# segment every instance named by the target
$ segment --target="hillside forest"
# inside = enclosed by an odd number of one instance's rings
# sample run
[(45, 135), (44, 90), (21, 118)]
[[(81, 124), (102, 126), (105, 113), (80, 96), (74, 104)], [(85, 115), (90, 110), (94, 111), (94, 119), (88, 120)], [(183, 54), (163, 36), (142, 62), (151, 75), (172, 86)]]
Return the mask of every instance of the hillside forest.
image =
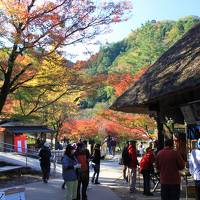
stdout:
[[(20, 65), (25, 65), (30, 62), (40, 66), (38, 71), (33, 64), (28, 72), (23, 74), (24, 77), (30, 77), (24, 87), (19, 87), (10, 94), (3, 109), (2, 116), (5, 118), (10, 118), (31, 121), (35, 121), (46, 124), (55, 130), (56, 134), (56, 139), (61, 139), (65, 137), (72, 139), (76, 139), (81, 137), (87, 139), (93, 138), (99, 140), (105, 137), (109, 134), (114, 136), (119, 140), (124, 140), (128, 138), (143, 140), (156, 137), (155, 122), (153, 117), (144, 115), (116, 112), (109, 109), (113, 101), (130, 87), (145, 71), (152, 64), (170, 47), (188, 31), (193, 26), (200, 21), (199, 17), (193, 16), (188, 16), (175, 21), (171, 21), (167, 20), (159, 21), (152, 20), (145, 23), (131, 33), (121, 41), (114, 43), (108, 43), (100, 48), (99, 52), (93, 55), (86, 61), (79, 61), (73, 63), (66, 59), (58, 53), (54, 53), (39, 64), (37, 59), (33, 59), (30, 51), (23, 60), (20, 56), (16, 62)], [(3, 62), (3, 58), (7, 56), (7, 49), (0, 49), (0, 54), (1, 62)], [(31, 78), (36, 69), (37, 72), (33, 79)]]

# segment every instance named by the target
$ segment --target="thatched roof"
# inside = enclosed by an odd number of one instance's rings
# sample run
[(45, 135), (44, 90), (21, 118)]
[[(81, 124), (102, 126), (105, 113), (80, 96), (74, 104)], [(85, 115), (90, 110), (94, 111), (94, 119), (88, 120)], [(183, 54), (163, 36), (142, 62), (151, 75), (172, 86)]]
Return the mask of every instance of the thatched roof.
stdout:
[(166, 98), (168, 95), (172, 97), (173, 95), (184, 91), (193, 88), (200, 87), (200, 23), (199, 23), (191, 29), (178, 41), (156, 61), (144, 74), (137, 82), (115, 101), (111, 108), (115, 110), (131, 112), (138, 112), (140, 113), (149, 109), (149, 105), (153, 102), (158, 102), (158, 100), (164, 97)]

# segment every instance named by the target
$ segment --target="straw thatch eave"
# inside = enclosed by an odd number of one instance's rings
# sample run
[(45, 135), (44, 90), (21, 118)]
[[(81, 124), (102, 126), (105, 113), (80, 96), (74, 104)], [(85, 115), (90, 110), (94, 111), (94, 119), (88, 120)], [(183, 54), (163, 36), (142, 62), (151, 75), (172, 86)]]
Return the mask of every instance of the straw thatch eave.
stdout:
[[(175, 98), (186, 91), (188, 95), (195, 90), (200, 89), (200, 23), (199, 23), (191, 29), (165, 53), (151, 66), (137, 82), (115, 101), (111, 108), (111, 109), (128, 112), (147, 113), (152, 110), (157, 111), (162, 103), (163, 100), (167, 98)], [(185, 103), (183, 100), (178, 103)], [(187, 96), (187, 101), (189, 101)]]

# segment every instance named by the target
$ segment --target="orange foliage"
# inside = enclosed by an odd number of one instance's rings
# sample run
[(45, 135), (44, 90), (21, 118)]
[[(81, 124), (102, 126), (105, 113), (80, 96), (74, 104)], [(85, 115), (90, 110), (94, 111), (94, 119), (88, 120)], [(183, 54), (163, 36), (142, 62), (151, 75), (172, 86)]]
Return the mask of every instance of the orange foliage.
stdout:
[(72, 119), (65, 123), (63, 127), (61, 132), (60, 137), (66, 136), (70, 138), (76, 138), (82, 137), (89, 138), (97, 134), (98, 134), (103, 138), (107, 136), (109, 134), (117, 138), (121, 137), (130, 138), (138, 140), (148, 140), (149, 138), (145, 129), (144, 123), (145, 124), (152, 130), (155, 128), (154, 125), (154, 121), (146, 116), (142, 115), (138, 115), (126, 114), (118, 112), (115, 112), (111, 110), (106, 110), (101, 113), (93, 118), (89, 119), (79, 120), (72, 120)]
[(14, 108), (16, 105), (16, 104), (20, 103), (16, 100), (13, 100), (8, 98), (6, 101), (6, 103), (3, 109), (3, 113), (7, 115), (10, 115), (14, 113)]
[(86, 138), (90, 137), (96, 134), (97, 132), (96, 123), (94, 119), (80, 120), (76, 120), (70, 119), (72, 120), (68, 120), (68, 122), (64, 123), (64, 124), (61, 131), (60, 137), (65, 136), (69, 137), (70, 134), (70, 138), (80, 138), (78, 137), (82, 136)]
[(118, 96), (119, 96), (124, 92), (135, 82), (144, 74), (147, 69), (148, 68), (144, 67), (142, 69), (135, 74), (134, 75), (128, 74), (109, 74), (108, 77), (108, 83), (114, 87), (115, 89), (115, 95)]

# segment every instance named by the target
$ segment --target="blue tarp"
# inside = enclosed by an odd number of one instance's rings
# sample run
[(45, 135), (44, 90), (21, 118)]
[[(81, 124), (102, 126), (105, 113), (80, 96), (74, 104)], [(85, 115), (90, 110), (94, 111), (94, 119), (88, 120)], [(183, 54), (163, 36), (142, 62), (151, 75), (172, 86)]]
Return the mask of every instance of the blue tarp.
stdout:
[(12, 133), (50, 133), (54, 131), (50, 129), (45, 127), (8, 127), (10, 128), (6, 128), (7, 132)]
[(188, 126), (187, 133), (187, 138), (192, 140), (196, 140), (200, 138), (200, 126)]

